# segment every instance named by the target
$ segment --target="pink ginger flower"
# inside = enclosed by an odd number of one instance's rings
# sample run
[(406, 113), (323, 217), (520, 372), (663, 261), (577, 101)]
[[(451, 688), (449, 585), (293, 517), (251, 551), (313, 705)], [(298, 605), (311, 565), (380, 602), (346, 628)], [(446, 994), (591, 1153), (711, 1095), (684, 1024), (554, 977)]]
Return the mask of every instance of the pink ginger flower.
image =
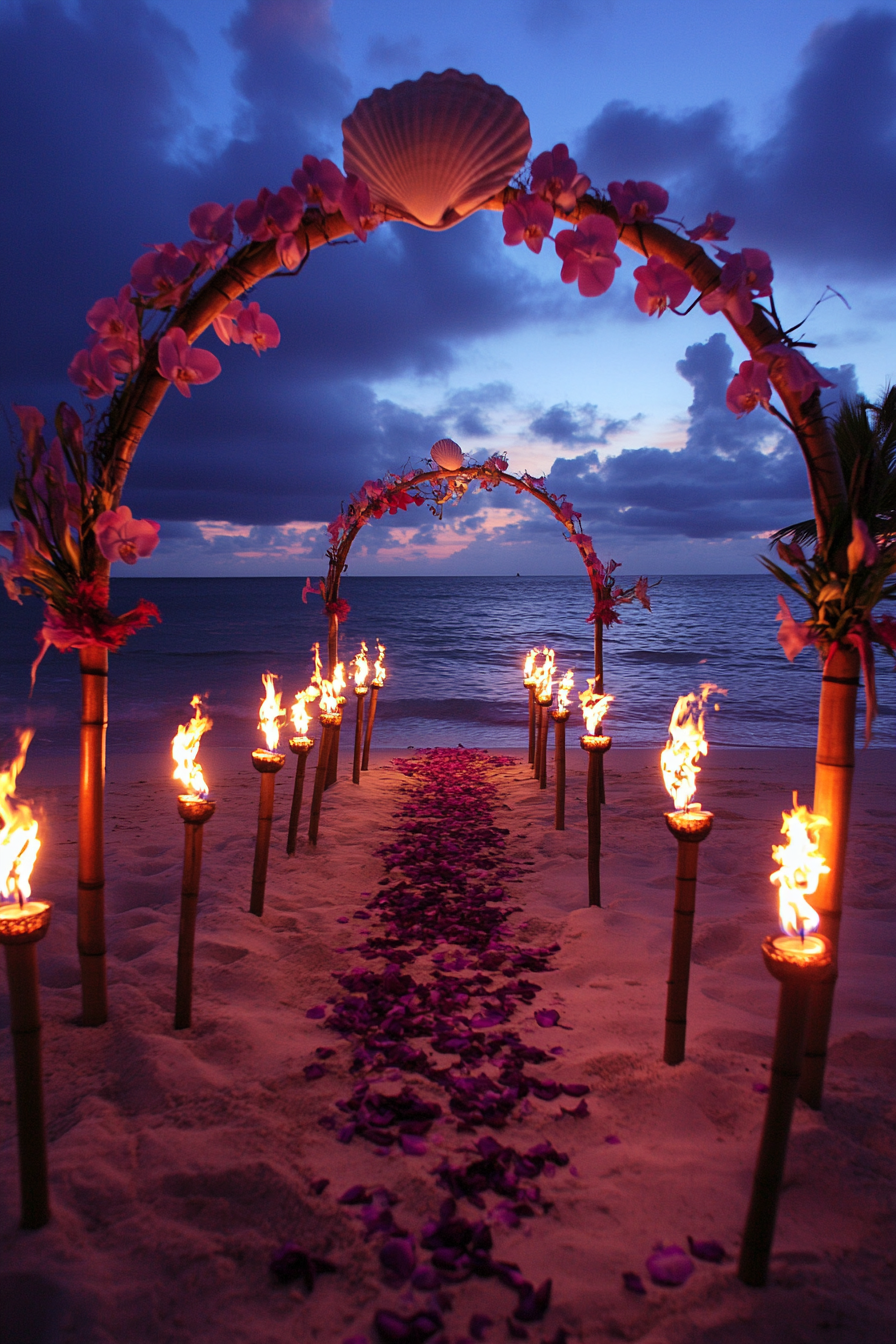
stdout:
[(194, 208), (189, 215), (189, 226), (195, 237), (212, 242), (230, 244), (233, 236), (234, 212), (233, 203), (225, 207), (213, 202), (208, 202)]
[(280, 330), (272, 317), (260, 311), (260, 305), (256, 302), (252, 302), (238, 314), (236, 324), (241, 342), (252, 347), (259, 357), (263, 350), (278, 346), (281, 338)]
[(668, 206), (669, 198), (668, 193), (660, 186), (650, 181), (641, 181), (627, 180), (624, 184), (617, 181), (611, 182), (608, 186), (608, 194), (622, 224), (652, 221), (655, 216), (664, 212)]
[(211, 352), (191, 347), (183, 328), (175, 327), (161, 338), (158, 349), (158, 369), (162, 376), (174, 385), (182, 395), (189, 398), (191, 384), (204, 384), (216, 378), (221, 372), (220, 362)]
[(634, 269), (634, 277), (638, 282), (634, 295), (636, 305), (644, 314), (660, 316), (668, 307), (677, 308), (686, 297), (693, 285), (686, 273), (674, 264), (663, 261), (661, 257), (654, 255), (648, 258), (647, 264)]
[(785, 543), (783, 541), (778, 543), (777, 550), (780, 559), (795, 568), (805, 563), (805, 554), (802, 548), (797, 542)]
[(68, 375), (71, 381), (82, 389), (89, 399), (98, 399), (114, 393), (117, 385), (113, 368), (109, 356), (100, 342), (91, 348), (82, 350), (77, 353), (68, 368)]
[(312, 155), (304, 155), (302, 169), (296, 169), (292, 176), (293, 186), (302, 193), (310, 204), (317, 205), (326, 213), (335, 213), (341, 209), (342, 195), (345, 183), (345, 178), (335, 163), (328, 159), (319, 160)]
[(373, 231), (383, 220), (383, 211), (372, 204), (368, 184), (351, 172), (346, 178), (340, 198), (341, 211), (347, 223), (351, 225), (355, 234), (362, 242), (366, 241), (368, 233)]
[(240, 343), (242, 338), (236, 324), (239, 316), (243, 311), (243, 305), (238, 298), (228, 303), (218, 316), (214, 318), (212, 323), (215, 333), (224, 344)]
[(735, 218), (726, 216), (718, 212), (707, 213), (704, 223), (691, 230), (686, 231), (689, 238), (693, 241), (727, 241), (730, 230), (734, 227), (736, 222)]
[(719, 255), (724, 262), (718, 286), (701, 297), (700, 306), (710, 315), (723, 310), (736, 322), (745, 326), (750, 322), (753, 312), (753, 298), (770, 295), (773, 272), (768, 254), (760, 249), (746, 248), (739, 253), (731, 254), (720, 250)]
[(879, 641), (892, 653), (896, 653), (896, 618), (886, 613), (876, 618), (870, 618), (871, 629)]
[(97, 543), (103, 556), (110, 561), (120, 560), (130, 565), (135, 564), (137, 559), (148, 557), (158, 544), (159, 523), (148, 520), (138, 520), (133, 518), (131, 510), (128, 506), (120, 506), (114, 510), (108, 510), (99, 515), (94, 528)]
[(616, 227), (607, 216), (595, 214), (586, 217), (575, 230), (562, 230), (555, 239), (556, 250), (562, 261), (561, 279), (565, 284), (577, 281), (580, 294), (585, 297), (595, 297), (605, 293), (612, 283), (617, 269), (621, 263), (615, 252), (617, 237)]
[(767, 370), (764, 364), (758, 361), (748, 360), (740, 364), (739, 371), (733, 378), (726, 391), (726, 407), (739, 417), (750, 412), (759, 404), (769, 409), (771, 393)]
[(648, 580), (646, 576), (642, 576), (637, 580), (634, 590), (634, 598), (639, 601), (644, 608), (649, 611), (651, 610), (651, 605), (648, 593)]
[(567, 145), (559, 142), (553, 148), (538, 155), (533, 163), (531, 173), (531, 191), (566, 212), (572, 210), (578, 201), (587, 191), (591, 184), (587, 176), (578, 172), (576, 162), (569, 155)]
[(131, 280), (138, 293), (153, 301), (154, 307), (177, 306), (188, 286), (188, 279), (194, 268), (195, 262), (172, 243), (158, 244), (135, 261), (131, 268)]
[(874, 565), (880, 554), (878, 546), (871, 537), (866, 523), (861, 519), (854, 517), (852, 524), (852, 539), (847, 549), (847, 555), (849, 572), (854, 573), (860, 566), (869, 567)]
[(834, 384), (825, 379), (806, 357), (797, 350), (780, 342), (764, 347), (760, 355), (769, 365), (770, 372), (782, 376), (787, 388), (797, 396), (801, 405), (822, 388), (832, 388)]
[(540, 196), (533, 194), (525, 194), (505, 206), (502, 219), (505, 232), (504, 241), (505, 245), (514, 246), (524, 242), (531, 251), (539, 254), (545, 238), (550, 237), (554, 219), (553, 211), (549, 203)]
[(777, 639), (789, 661), (793, 661), (798, 654), (809, 644), (815, 642), (808, 623), (797, 623), (793, 617), (783, 596), (778, 595), (779, 612), (776, 618), (781, 624), (777, 634)]

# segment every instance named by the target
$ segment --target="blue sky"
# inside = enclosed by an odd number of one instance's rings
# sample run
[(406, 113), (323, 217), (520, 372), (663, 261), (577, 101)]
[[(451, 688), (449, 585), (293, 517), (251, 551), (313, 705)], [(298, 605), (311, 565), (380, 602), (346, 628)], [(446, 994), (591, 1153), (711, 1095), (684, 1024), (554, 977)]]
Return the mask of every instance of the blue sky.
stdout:
[[(41, 0), (0, 0), (0, 95), (8, 136), (2, 184), (8, 310), (0, 362), (1, 399), (37, 403), (48, 415), (60, 397), (78, 398), (64, 371), (85, 338), (84, 312), (96, 298), (116, 292), (145, 243), (186, 239), (188, 209), (204, 200), (234, 201), (283, 184), (308, 151), (341, 160), (341, 120), (372, 88), (453, 66), (498, 83), (520, 100), (532, 124), (533, 154), (563, 139), (598, 187), (617, 177), (653, 178), (671, 191), (670, 214), (695, 224), (712, 208), (737, 216), (731, 247), (762, 246), (773, 259), (778, 310), (796, 322), (830, 285), (847, 298), (827, 300), (809, 320), (815, 359), (846, 389), (874, 394), (892, 374), (894, 271), (891, 204), (896, 197), (896, 3), (691, 3), (679, 9), (649, 0), (456, 0), (450, 7), (379, 0)], [(145, 574), (321, 573), (325, 523), (363, 479), (423, 458), (434, 439), (450, 433), (470, 452), (506, 449), (513, 468), (543, 471), (581, 507), (600, 554), (621, 560), (628, 572), (752, 571), (763, 533), (809, 512), (799, 450), (761, 410), (738, 422), (723, 408), (724, 387), (742, 356), (723, 323), (700, 312), (649, 320), (633, 307), (630, 253), (608, 295), (589, 301), (561, 282), (552, 246), (537, 256), (504, 246), (499, 216), (479, 215), (441, 236), (391, 224), (362, 244), (317, 252), (297, 281), (269, 281), (255, 296), (279, 321), (284, 340), (261, 359), (203, 337), (225, 365), (223, 376), (185, 401), (171, 394), (141, 446), (125, 497), (136, 513), (162, 522), (162, 541)], [(574, 573), (578, 560), (551, 522), (500, 491), (445, 518), (383, 519), (355, 547), (355, 573)]]

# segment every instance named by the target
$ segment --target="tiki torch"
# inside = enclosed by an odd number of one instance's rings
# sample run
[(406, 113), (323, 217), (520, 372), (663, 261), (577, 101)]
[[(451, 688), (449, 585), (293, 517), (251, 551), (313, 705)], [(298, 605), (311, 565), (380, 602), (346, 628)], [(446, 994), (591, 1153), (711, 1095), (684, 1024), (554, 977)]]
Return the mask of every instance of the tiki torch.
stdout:
[(378, 693), (384, 684), (386, 678), (385, 653), (385, 646), (377, 640), (378, 655), (373, 668), (373, 679), (371, 683), (371, 691), (367, 715), (361, 770), (366, 772), (369, 767), (369, 757), (373, 727), (376, 712)]
[(368, 646), (362, 640), (361, 649), (350, 665), (354, 665), (354, 692), (356, 696), (356, 720), (354, 746), (352, 778), (354, 784), (360, 784), (360, 776), (363, 741), (364, 713), (364, 699), (369, 692), (366, 682), (369, 672), (369, 663), (367, 658)]
[(202, 713), (202, 697), (197, 695), (192, 698), (193, 718), (185, 725), (180, 725), (172, 742), (172, 756), (176, 766), (173, 777), (185, 784), (186, 792), (179, 795), (177, 801), (178, 811), (184, 823), (184, 855), (176, 978), (175, 1029), (191, 1027), (195, 933), (202, 855), (203, 827), (215, 811), (216, 803), (208, 797), (208, 788), (201, 768), (196, 759), (202, 735), (212, 727), (212, 720)]
[(344, 702), (338, 691), (345, 684), (343, 663), (337, 663), (332, 681), (321, 676), (318, 645), (314, 644), (315, 672), (312, 679), (320, 691), (320, 714), (321, 736), (310, 812), (308, 838), (311, 844), (317, 844), (323, 793), (327, 782), (330, 753), (338, 748), (338, 734), (342, 719), (342, 706)]
[(538, 648), (531, 648), (527, 654), (524, 665), (523, 683), (528, 692), (528, 764), (534, 767), (536, 744), (536, 664), (538, 657)]
[(574, 682), (573, 670), (569, 669), (558, 685), (557, 708), (552, 711), (555, 736), (555, 830), (565, 830), (566, 748), (566, 724), (570, 715), (569, 698)]
[(281, 707), (282, 692), (274, 692), (275, 675), (266, 672), (262, 677), (265, 694), (259, 710), (259, 728), (265, 735), (267, 749), (255, 749), (252, 754), (253, 767), (260, 773), (260, 794), (257, 832), (250, 901), (250, 912), (260, 917), (263, 912), (273, 812), (275, 777), (285, 764), (285, 755), (278, 752), (280, 730), (285, 722), (285, 713)]
[(333, 673), (332, 685), (338, 698), (339, 710), (339, 722), (332, 728), (329, 752), (325, 788), (330, 788), (337, 781), (339, 749), (343, 711), (347, 699), (341, 693), (346, 686), (345, 667), (343, 663), (337, 663)]
[(580, 738), (581, 747), (588, 753), (587, 798), (588, 842), (588, 873), (589, 905), (600, 907), (601, 903), (600, 880), (601, 818), (601, 774), (600, 763), (612, 744), (612, 739), (599, 733), (603, 717), (615, 697), (594, 691), (596, 678), (588, 678), (588, 688), (579, 695), (587, 733)]
[(818, 833), (829, 821), (798, 804), (795, 792), (793, 812), (783, 814), (782, 831), (789, 843), (773, 847), (772, 854), (781, 867), (769, 880), (779, 888), (779, 918), (783, 936), (766, 938), (762, 945), (763, 960), (770, 974), (780, 982), (779, 1006), (768, 1100), (738, 1267), (738, 1277), (749, 1286), (763, 1286), (766, 1282), (791, 1124), (803, 1063), (811, 988), (832, 980), (836, 974), (835, 959), (831, 941), (815, 933), (820, 919), (806, 898), (816, 892), (821, 874), (829, 871), (818, 849)]
[(27, 1230), (42, 1227), (50, 1218), (46, 1135), (41, 1058), (41, 1029), (36, 944), (47, 934), (52, 910), (51, 902), (31, 899), (30, 877), (39, 847), (38, 824), (28, 807), (14, 798), (16, 779), (24, 764), (33, 729), (19, 732), (19, 751), (16, 759), (0, 772), (0, 942), (4, 947), (8, 981), (15, 1081), (20, 1190), (21, 1226)]
[(681, 1063), (685, 1057), (688, 991), (695, 904), (699, 843), (709, 835), (714, 818), (711, 812), (701, 810), (698, 803), (693, 802), (700, 757), (707, 754), (708, 748), (704, 734), (706, 704), (711, 695), (726, 693), (711, 683), (701, 685), (700, 692), (679, 697), (669, 724), (669, 739), (660, 759), (664, 785), (675, 805), (675, 810), (664, 814), (667, 826), (678, 842), (670, 966), (667, 984), (664, 1060), (669, 1065)]
[(314, 739), (309, 736), (310, 718), (306, 707), (309, 701), (316, 699), (320, 689), (312, 683), (306, 690), (297, 692), (294, 703), (291, 708), (291, 715), (297, 735), (289, 739), (290, 750), (297, 758), (292, 802), (289, 821), (286, 851), (288, 855), (294, 854), (296, 848), (298, 823), (301, 809), (307, 761), (314, 744)]
[(544, 648), (544, 663), (537, 673), (537, 681), (535, 689), (537, 730), (534, 776), (538, 780), (540, 789), (547, 789), (547, 740), (554, 671), (554, 649)]

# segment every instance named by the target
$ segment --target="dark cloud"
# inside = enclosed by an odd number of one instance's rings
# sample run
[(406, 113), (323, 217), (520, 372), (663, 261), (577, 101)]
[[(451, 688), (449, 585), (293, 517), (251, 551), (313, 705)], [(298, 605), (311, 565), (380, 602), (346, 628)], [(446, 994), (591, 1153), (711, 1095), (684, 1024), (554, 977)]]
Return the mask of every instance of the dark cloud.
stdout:
[[(810, 511), (805, 464), (791, 432), (760, 409), (737, 420), (724, 405), (725, 389), (733, 374), (732, 351), (720, 332), (701, 344), (690, 345), (676, 369), (694, 389), (685, 448), (676, 451), (648, 446), (602, 457), (594, 450), (574, 458), (555, 460), (548, 479), (551, 490), (564, 492), (603, 533), (634, 533), (706, 539), (749, 537), (807, 516)], [(835, 372), (845, 393), (855, 391), (854, 372), (850, 366)]]
[(367, 51), (367, 61), (371, 66), (399, 73), (409, 69), (419, 69), (422, 61), (422, 42), (418, 36), (410, 36), (392, 41), (383, 34), (378, 34), (370, 40)]
[(766, 247), (776, 255), (789, 255), (807, 267), (825, 267), (825, 278), (893, 270), (892, 204), (896, 196), (896, 16), (890, 11), (862, 9), (844, 21), (824, 24), (816, 30), (805, 51), (802, 72), (787, 97), (778, 126), (764, 142), (749, 147), (737, 136), (728, 104), (718, 103), (671, 117), (627, 102), (610, 102), (586, 131), (579, 153), (583, 168), (601, 185), (615, 178), (650, 178), (667, 186), (672, 197), (670, 210), (696, 224), (711, 209), (737, 216), (736, 244)]
[(613, 435), (627, 428), (629, 421), (600, 417), (596, 406), (588, 403), (575, 407), (568, 403), (555, 404), (531, 420), (529, 428), (532, 436), (566, 446), (585, 444), (602, 445), (608, 443)]
[(455, 389), (448, 394), (439, 413), (457, 434), (466, 437), (488, 437), (494, 434), (493, 420), (489, 413), (501, 407), (505, 407), (514, 401), (514, 391), (510, 384), (498, 381), (472, 388)]

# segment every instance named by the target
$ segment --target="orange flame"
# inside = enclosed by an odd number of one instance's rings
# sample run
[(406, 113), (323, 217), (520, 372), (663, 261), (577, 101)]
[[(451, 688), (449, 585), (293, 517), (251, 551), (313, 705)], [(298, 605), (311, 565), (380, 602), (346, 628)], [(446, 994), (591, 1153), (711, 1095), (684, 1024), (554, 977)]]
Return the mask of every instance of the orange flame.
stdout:
[(555, 651), (545, 646), (542, 651), (544, 658), (542, 666), (534, 670), (536, 696), (543, 700), (549, 700), (552, 694), (552, 685), (555, 672)]
[(0, 771), (0, 820), (3, 824), (0, 834), (0, 902), (16, 901), (20, 908), (31, 896), (30, 877), (41, 843), (37, 836), (38, 824), (29, 807), (23, 803), (15, 801), (14, 796), (17, 777), (24, 766), (28, 748), (33, 737), (33, 729), (18, 731), (19, 752), (15, 759)]
[(525, 658), (523, 677), (524, 685), (534, 685), (535, 675), (535, 667), (538, 657), (538, 651), (537, 647), (529, 650)]
[(367, 657), (368, 647), (366, 642), (362, 641), (360, 651), (351, 661), (355, 668), (354, 677), (354, 681), (356, 689), (365, 687), (367, 678), (369, 674), (369, 663)]
[(770, 876), (771, 883), (779, 887), (779, 918), (782, 931), (786, 934), (803, 936), (816, 930), (819, 924), (819, 917), (806, 898), (816, 893), (821, 875), (831, 871), (818, 849), (819, 831), (830, 824), (827, 818), (809, 811), (807, 807), (798, 804), (796, 790), (793, 794), (794, 807), (790, 813), (782, 813), (781, 833), (787, 837), (787, 844), (772, 846), (772, 857), (780, 866), (779, 871)]
[(335, 715), (339, 713), (340, 705), (340, 693), (346, 684), (344, 663), (337, 663), (332, 680), (327, 679), (322, 676), (322, 668), (319, 653), (319, 644), (315, 643), (313, 649), (315, 664), (314, 671), (312, 675), (312, 684), (319, 689), (320, 697), (320, 715)]
[(194, 717), (185, 725), (180, 725), (175, 736), (172, 740), (172, 757), (176, 765), (172, 778), (182, 782), (186, 789), (186, 796), (196, 799), (207, 799), (209, 791), (201, 767), (196, 760), (201, 739), (204, 733), (212, 727), (212, 720), (202, 713), (202, 697), (196, 694), (191, 701), (191, 706), (194, 710)]
[(307, 737), (309, 733), (310, 719), (306, 706), (310, 702), (316, 699), (319, 694), (319, 688), (312, 684), (303, 691), (297, 691), (291, 710), (292, 721), (298, 736)]
[(561, 680), (558, 686), (558, 692), (557, 709), (558, 713), (568, 713), (570, 705), (570, 695), (574, 685), (574, 673), (572, 669), (569, 669)]
[(262, 681), (266, 692), (259, 709), (259, 729), (264, 732), (268, 751), (275, 752), (279, 744), (280, 731), (286, 720), (286, 715), (281, 706), (282, 692), (275, 692), (274, 687), (275, 675), (268, 672), (262, 675)]
[(588, 678), (588, 688), (579, 694), (580, 703), (586, 726), (586, 731), (589, 736), (598, 736), (603, 718), (610, 704), (614, 700), (615, 696), (602, 694), (595, 691), (595, 684), (596, 678)]
[(374, 665), (372, 685), (381, 688), (384, 684), (386, 677), (386, 669), (384, 659), (386, 650), (384, 645), (378, 639), (377, 644), (378, 655)]
[(707, 755), (708, 749), (704, 734), (706, 706), (711, 695), (728, 693), (710, 682), (700, 686), (700, 692), (679, 697), (671, 717), (669, 728), (669, 739), (660, 759), (664, 785), (677, 810), (683, 810), (691, 804), (696, 790), (696, 775), (700, 772), (699, 757)]

